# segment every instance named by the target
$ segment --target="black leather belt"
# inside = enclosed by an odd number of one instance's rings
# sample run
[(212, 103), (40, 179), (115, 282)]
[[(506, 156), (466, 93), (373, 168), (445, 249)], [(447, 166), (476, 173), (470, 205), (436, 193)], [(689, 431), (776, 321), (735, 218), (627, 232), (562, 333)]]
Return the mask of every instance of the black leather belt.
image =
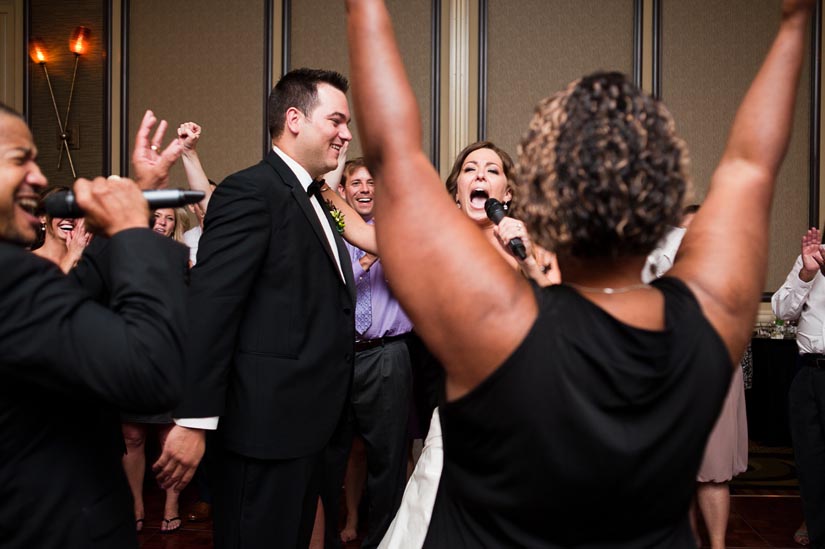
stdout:
[(819, 354), (812, 353), (808, 354), (804, 354), (800, 355), (803, 364), (810, 367), (825, 369), (825, 354)]
[(407, 333), (398, 335), (366, 340), (356, 340), (354, 344), (354, 351), (359, 352), (385, 345), (392, 342), (406, 339), (408, 335)]

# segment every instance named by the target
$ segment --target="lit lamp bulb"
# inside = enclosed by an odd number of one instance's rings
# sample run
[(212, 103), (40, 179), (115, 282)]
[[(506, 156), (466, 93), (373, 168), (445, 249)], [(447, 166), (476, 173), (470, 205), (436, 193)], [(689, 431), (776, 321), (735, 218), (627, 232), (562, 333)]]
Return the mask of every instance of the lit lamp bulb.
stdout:
[(79, 26), (74, 29), (69, 41), (69, 50), (78, 55), (85, 54), (88, 50), (88, 40), (91, 33), (90, 29), (84, 26)]
[(46, 49), (42, 39), (35, 37), (37, 38), (33, 38), (30, 44), (29, 54), (32, 61), (39, 64), (43, 64), (47, 62)]

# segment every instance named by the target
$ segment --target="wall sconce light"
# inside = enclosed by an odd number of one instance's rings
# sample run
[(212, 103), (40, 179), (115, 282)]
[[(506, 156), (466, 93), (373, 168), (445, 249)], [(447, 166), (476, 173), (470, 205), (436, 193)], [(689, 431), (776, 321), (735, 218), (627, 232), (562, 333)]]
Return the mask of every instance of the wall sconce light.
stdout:
[(64, 149), (65, 149), (73, 178), (77, 177), (69, 146), (69, 136), (67, 132), (79, 59), (81, 55), (88, 53), (89, 47), (88, 41), (91, 34), (90, 28), (79, 26), (74, 29), (69, 40), (69, 49), (75, 56), (74, 66), (65, 118), (61, 120), (53, 89), (47, 68), (48, 56), (43, 40), (35, 36), (30, 43), (29, 53), (33, 62), (39, 64), (43, 69), (57, 122), (61, 144), (57, 167), (60, 168)]

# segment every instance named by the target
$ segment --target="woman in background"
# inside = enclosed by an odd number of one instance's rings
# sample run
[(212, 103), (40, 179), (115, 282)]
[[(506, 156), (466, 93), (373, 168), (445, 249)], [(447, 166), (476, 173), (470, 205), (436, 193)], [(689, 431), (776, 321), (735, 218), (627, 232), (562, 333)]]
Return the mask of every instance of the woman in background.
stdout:
[[(145, 512), (143, 494), (143, 486), (146, 466), (145, 443), (151, 425), (155, 425), (161, 447), (174, 424), (171, 413), (148, 415), (121, 412), (121, 423), (126, 449), (122, 462), (134, 501), (135, 525), (138, 532), (142, 530), (145, 522)], [(184, 223), (186, 212), (183, 208), (160, 208), (153, 212), (152, 230), (164, 236), (183, 243)], [(165, 491), (164, 517), (160, 525), (161, 532), (170, 533), (179, 529), (182, 523), (179, 513), (179, 492), (172, 487)]]
[[(92, 238), (92, 234), (86, 231), (83, 219), (56, 218), (41, 210), (39, 214), (41, 225), (38, 245), (31, 247), (35, 254), (41, 257), (48, 259), (58, 265), (64, 273), (67, 273), (76, 265)], [(57, 185), (48, 188), (41, 196), (41, 203), (47, 198), (56, 194), (69, 192), (69, 187)]]

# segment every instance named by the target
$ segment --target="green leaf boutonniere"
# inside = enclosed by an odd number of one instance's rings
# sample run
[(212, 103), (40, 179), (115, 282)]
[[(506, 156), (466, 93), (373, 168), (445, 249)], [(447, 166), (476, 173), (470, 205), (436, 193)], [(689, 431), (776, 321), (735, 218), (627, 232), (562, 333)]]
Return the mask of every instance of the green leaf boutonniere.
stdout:
[(335, 206), (328, 202), (329, 207), (331, 216), (335, 222), (335, 228), (339, 234), (343, 234), (345, 229), (345, 214), (335, 207)]

